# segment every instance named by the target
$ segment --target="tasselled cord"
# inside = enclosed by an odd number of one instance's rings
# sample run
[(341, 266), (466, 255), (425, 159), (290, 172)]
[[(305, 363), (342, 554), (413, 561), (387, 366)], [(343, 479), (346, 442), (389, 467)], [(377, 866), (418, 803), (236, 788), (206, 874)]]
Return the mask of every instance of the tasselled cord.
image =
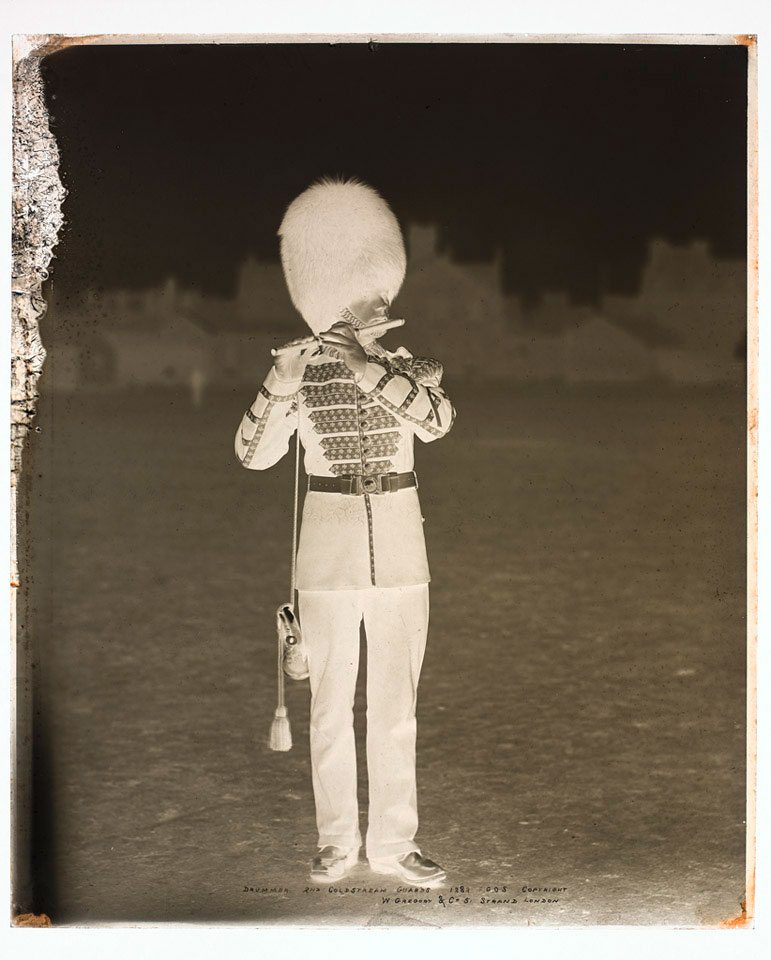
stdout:
[[(290, 577), (290, 605), (295, 611), (297, 537), (299, 498), (300, 442), (298, 426), (296, 445), (293, 508), (292, 543)], [(284, 642), (280, 630), (278, 636), (277, 663), (278, 697), (278, 707), (282, 709), (285, 705), (285, 676), (283, 668)]]
[(292, 538), (291, 572), (290, 577), (290, 602), (294, 610), (296, 587), (296, 571), (297, 541), (299, 494), (300, 451), (299, 422), (296, 438), (295, 472), (294, 483), (293, 517)]

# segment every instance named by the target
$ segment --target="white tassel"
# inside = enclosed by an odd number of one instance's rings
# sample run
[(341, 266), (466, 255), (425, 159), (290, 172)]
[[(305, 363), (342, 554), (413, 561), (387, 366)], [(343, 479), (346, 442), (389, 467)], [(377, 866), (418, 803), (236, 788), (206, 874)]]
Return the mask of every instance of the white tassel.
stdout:
[(276, 710), (270, 729), (269, 746), (271, 750), (284, 752), (289, 751), (292, 747), (292, 740), (291, 729), (286, 707), (280, 705)]
[[(284, 660), (285, 634), (295, 640), (300, 640), (299, 627), (294, 616), (293, 602), (296, 591), (297, 520), (298, 516), (300, 445), (298, 434), (296, 440), (293, 514), (292, 549), (290, 594), (292, 601), (277, 610), (277, 685), (278, 701), (271, 726), (268, 742), (269, 749), (287, 753), (292, 747), (291, 729), (285, 702), (285, 689)], [(289, 612), (291, 619), (283, 617), (285, 609)]]

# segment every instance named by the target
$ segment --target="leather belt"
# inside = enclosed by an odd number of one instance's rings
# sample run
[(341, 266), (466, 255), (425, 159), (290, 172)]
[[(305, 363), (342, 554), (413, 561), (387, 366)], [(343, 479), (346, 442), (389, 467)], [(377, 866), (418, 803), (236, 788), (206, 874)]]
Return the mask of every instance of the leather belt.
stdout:
[(371, 474), (366, 476), (350, 475), (344, 475), (337, 477), (324, 477), (312, 475), (308, 475), (308, 491), (340, 493), (351, 495), (378, 494), (392, 492), (398, 490), (413, 487), (418, 487), (417, 477), (414, 471), (402, 473)]

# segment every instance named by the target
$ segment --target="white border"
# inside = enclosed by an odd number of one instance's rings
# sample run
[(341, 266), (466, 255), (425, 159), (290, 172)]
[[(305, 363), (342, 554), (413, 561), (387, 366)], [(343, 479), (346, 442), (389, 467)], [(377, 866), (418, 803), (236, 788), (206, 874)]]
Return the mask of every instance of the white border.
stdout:
[[(261, 3), (257, 0), (231, 0), (225, 11), (221, 4), (191, 0), (6, 0), (0, 15), (4, 38), (2, 121), (6, 148), (0, 156), (5, 185), (10, 185), (10, 34), (226, 34), (357, 34), (365, 36), (412, 33), (454, 35), (529, 34), (527, 40), (555, 39), (558, 34), (645, 35), (717, 35), (756, 34), (759, 38), (760, 157), (764, 157), (769, 110), (764, 45), (770, 42), (768, 0), (605, 0), (587, 5), (572, 0), (480, 1), (451, 8), (449, 0), (334, 0)], [(771, 657), (762, 641), (758, 644), (759, 708), (759, 796), (756, 930), (678, 931), (619, 928), (540, 930), (532, 928), (346, 930), (310, 931), (279, 927), (260, 929), (220, 927), (11, 930), (1, 918), (0, 948), (25, 957), (150, 957), (271, 956), (291, 958), (302, 952), (316, 960), (349, 955), (354, 949), (373, 957), (441, 952), (445, 957), (475, 955), (545, 957), (668, 957), (684, 952), (701, 958), (769, 955), (766, 866), (770, 862), (767, 829), (768, 762), (763, 748), (769, 741), (769, 714), (762, 679), (771, 675)], [(769, 357), (761, 352), (760, 375), (761, 431), (768, 379)], [(762, 558), (769, 531), (761, 505), (759, 551)], [(763, 638), (765, 577), (761, 568), (759, 636)], [(6, 277), (10, 277), (10, 250), (6, 240), (0, 252)], [(4, 198), (7, 239), (10, 231), (10, 189)], [(759, 216), (762, 230), (768, 205), (761, 188)], [(6, 591), (1, 592), (0, 617), (8, 624)], [(8, 869), (2, 869), (0, 882), (9, 904)], [(760, 452), (761, 499), (765, 490), (762, 434)], [(0, 698), (5, 729), (9, 730), (7, 698)], [(2, 512), (3, 533), (9, 543), (8, 512)], [(2, 769), (8, 785), (8, 751), (3, 751)], [(8, 789), (2, 790), (2, 805), (8, 823)], [(761, 314), (765, 286), (761, 270), (760, 298)], [(2, 424), (9, 450), (8, 417)], [(3, 831), (4, 850), (8, 847), (8, 829)], [(10, 353), (8, 322), (4, 332)]]

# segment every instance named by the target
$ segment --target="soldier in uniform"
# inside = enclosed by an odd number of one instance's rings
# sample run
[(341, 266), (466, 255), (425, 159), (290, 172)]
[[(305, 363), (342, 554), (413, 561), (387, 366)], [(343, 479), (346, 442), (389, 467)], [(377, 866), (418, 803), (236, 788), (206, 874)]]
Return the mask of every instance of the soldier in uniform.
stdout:
[(414, 357), (404, 348), (386, 352), (367, 327), (384, 318), (404, 279), (406, 260), (402, 235), (395, 216), (380, 195), (362, 182), (322, 179), (291, 202), (279, 230), (283, 269), (292, 301), (317, 338), (301, 352), (280, 353), (238, 429), (234, 445), (238, 459), (247, 469), (267, 469), (287, 453), (292, 435), (298, 429), (308, 478), (297, 558), (299, 617), (307, 650), (311, 692), (310, 743), (319, 850), (311, 865), (311, 878), (318, 882), (340, 880), (357, 862), (362, 839), (359, 824), (353, 708), (359, 653), (359, 628), (363, 619), (367, 642), (367, 758), (369, 801), (366, 853), (371, 869), (420, 886), (443, 881), (445, 870), (423, 855), (414, 838), (418, 827), (415, 764), (417, 687), (427, 638), (429, 574), (413, 456), (414, 436), (428, 443), (449, 432), (456, 412), (440, 385), (443, 367), (435, 360)]

